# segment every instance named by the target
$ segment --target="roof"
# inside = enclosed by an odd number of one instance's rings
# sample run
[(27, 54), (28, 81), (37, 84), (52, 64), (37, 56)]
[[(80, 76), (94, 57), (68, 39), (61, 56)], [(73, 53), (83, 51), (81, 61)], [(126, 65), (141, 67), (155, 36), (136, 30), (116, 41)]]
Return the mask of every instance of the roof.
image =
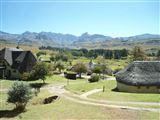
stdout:
[(22, 49), (12, 48), (5, 48), (1, 50), (0, 53), (0, 60), (6, 60), (7, 62), (12, 68), (17, 69), (21, 72), (24, 72), (28, 70), (35, 64), (36, 60), (36, 59), (33, 54), (29, 51), (23, 51)]
[(23, 49), (19, 48), (5, 48), (11, 51), (23, 51)]
[[(5, 60), (9, 63), (7, 64), (12, 65), (13, 63), (13, 61), (14, 57), (12, 60), (12, 52), (15, 52), (15, 55), (13, 57), (19, 56), (18, 55), (19, 54), (23, 51), (22, 49), (12, 48), (5, 48), (1, 50), (0, 53), (0, 60), (6, 59)], [(17, 56), (16, 54), (17, 53)]]
[(144, 86), (160, 86), (160, 61), (136, 61), (132, 63), (129, 66), (124, 69), (120, 71), (116, 74), (116, 80), (119, 82), (130, 85), (141, 86), (139, 85)]

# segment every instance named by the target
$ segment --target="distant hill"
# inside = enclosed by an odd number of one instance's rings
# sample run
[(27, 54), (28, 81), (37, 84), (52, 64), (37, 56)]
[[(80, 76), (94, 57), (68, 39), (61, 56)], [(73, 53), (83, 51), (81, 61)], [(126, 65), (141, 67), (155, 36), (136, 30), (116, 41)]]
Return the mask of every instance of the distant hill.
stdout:
[(16, 44), (17, 43), (25, 45), (47, 46), (58, 47), (78, 48), (103, 48), (114, 47), (119, 46), (117, 47), (124, 46), (132, 46), (138, 44), (148, 45), (157, 46), (159, 45), (160, 47), (160, 35), (149, 34), (145, 34), (128, 37), (119, 37), (115, 38), (98, 34), (93, 34), (93, 35), (86, 33), (82, 34), (81, 36), (77, 36), (69, 34), (56, 33), (48, 32), (39, 32), (41, 33), (31, 32), (27, 31), (21, 34), (12, 34), (0, 31), (0, 42), (3, 43), (12, 43)]

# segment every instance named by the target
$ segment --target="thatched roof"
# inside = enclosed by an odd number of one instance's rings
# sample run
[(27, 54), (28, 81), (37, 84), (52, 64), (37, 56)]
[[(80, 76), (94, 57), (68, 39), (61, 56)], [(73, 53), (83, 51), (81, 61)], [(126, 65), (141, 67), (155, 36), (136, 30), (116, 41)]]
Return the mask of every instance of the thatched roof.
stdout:
[(144, 86), (160, 86), (160, 61), (136, 61), (132, 63), (129, 66), (124, 69), (120, 71), (116, 74), (116, 80), (119, 82), (130, 85), (141, 86), (139, 85)]

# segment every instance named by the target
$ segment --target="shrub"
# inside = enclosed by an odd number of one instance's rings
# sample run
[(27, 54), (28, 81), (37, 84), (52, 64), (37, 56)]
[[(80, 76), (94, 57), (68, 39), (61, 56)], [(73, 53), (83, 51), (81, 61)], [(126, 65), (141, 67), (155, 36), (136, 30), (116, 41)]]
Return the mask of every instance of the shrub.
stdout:
[(92, 73), (91, 78), (88, 79), (89, 82), (98, 82), (99, 80), (99, 76), (95, 74), (93, 74)]
[(30, 85), (25, 84), (22, 82), (15, 82), (11, 88), (9, 89), (8, 93), (8, 97), (7, 102), (12, 103), (16, 105), (16, 109), (17, 108), (21, 110), (24, 110), (27, 103), (31, 98), (31, 90), (29, 86)]
[(20, 79), (24, 81), (28, 81), (30, 78), (30, 73), (26, 72), (24, 72), (20, 77)]

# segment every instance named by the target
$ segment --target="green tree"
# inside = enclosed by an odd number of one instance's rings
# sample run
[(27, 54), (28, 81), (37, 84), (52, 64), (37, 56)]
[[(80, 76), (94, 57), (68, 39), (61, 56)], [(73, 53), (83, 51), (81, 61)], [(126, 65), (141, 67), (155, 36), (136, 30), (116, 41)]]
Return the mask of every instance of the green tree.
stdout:
[(50, 59), (52, 62), (55, 61), (55, 56), (52, 55), (50, 58)]
[(45, 83), (45, 79), (48, 74), (49, 74), (49, 70), (47, 64), (42, 62), (38, 62), (33, 68), (33, 70), (31, 72), (31, 78), (35, 80), (42, 79), (43, 81), (43, 83)]
[(99, 64), (98, 66), (95, 66), (92, 70), (92, 72), (100, 75), (102, 72), (102, 68)]
[(40, 52), (36, 53), (37, 58), (38, 58), (42, 55), (46, 55), (46, 52), (44, 51), (38, 51)]
[(85, 64), (83, 63), (78, 63), (72, 67), (74, 68), (74, 71), (78, 73), (81, 79), (81, 74), (84, 73), (88, 72), (87, 71), (87, 68)]
[(157, 57), (160, 57), (160, 50), (158, 50), (157, 55)]
[(30, 89), (29, 85), (25, 84), (22, 82), (15, 82), (9, 90), (8, 93), (8, 97), (7, 102), (12, 103), (16, 105), (16, 108), (23, 110), (24, 110), (27, 103), (31, 98), (32, 96), (31, 91), (31, 87)]
[(143, 61), (147, 59), (147, 57), (143, 49), (139, 46), (135, 46), (132, 52), (133, 57), (133, 61)]
[(158, 50), (157, 54), (156, 57), (157, 55), (157, 60), (160, 60), (160, 50)]
[(61, 70), (63, 70), (65, 68), (63, 63), (61, 61), (57, 61), (59, 62), (55, 63), (55, 69), (58, 69), (61, 74)]

